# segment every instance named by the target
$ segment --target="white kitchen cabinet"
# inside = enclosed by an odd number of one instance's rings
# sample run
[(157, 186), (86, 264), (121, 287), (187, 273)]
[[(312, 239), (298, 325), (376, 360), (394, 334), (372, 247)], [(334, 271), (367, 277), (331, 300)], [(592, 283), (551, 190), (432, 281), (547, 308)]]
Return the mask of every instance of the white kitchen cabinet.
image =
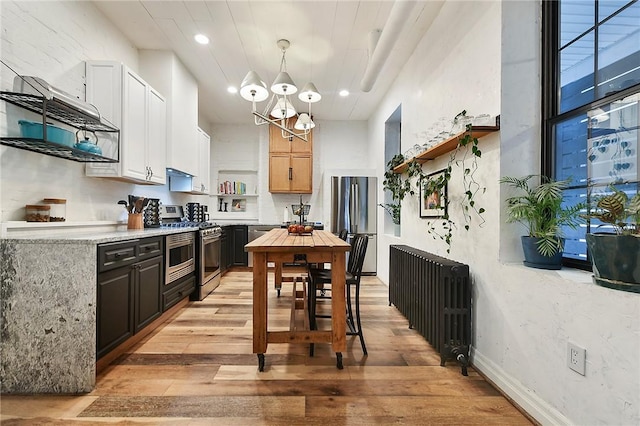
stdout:
[(208, 134), (198, 127), (198, 130), (199, 168), (197, 175), (193, 177), (192, 184), (192, 192), (203, 194), (210, 194), (210, 138)]
[(199, 170), (199, 149), (197, 127), (198, 129), (198, 87), (197, 82), (173, 52), (158, 50), (139, 50), (139, 62), (140, 72), (151, 85), (165, 95), (167, 102), (167, 127), (168, 131), (167, 148), (167, 162), (166, 167), (195, 177)]
[(147, 184), (166, 184), (166, 147), (167, 135), (166, 118), (167, 110), (165, 98), (125, 65), (112, 61), (87, 61), (86, 66), (87, 88), (87, 101), (99, 109), (103, 117), (121, 129), (120, 142), (120, 162), (107, 164), (87, 164), (86, 176), (109, 178)]
[(198, 169), (196, 173), (191, 176), (187, 176), (175, 173), (170, 173), (170, 191), (192, 193), (190, 194), (206, 195), (210, 193), (210, 138), (208, 134), (198, 127), (197, 130), (198, 140), (198, 148), (197, 159), (195, 156), (192, 160), (197, 162)]

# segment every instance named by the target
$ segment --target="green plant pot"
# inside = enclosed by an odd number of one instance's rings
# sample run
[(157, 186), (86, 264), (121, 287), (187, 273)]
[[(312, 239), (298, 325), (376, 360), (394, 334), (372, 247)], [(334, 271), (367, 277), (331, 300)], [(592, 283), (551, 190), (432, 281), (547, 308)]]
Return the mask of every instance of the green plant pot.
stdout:
[(532, 268), (552, 270), (557, 270), (562, 268), (562, 253), (561, 251), (550, 257), (544, 256), (538, 252), (537, 243), (540, 239), (535, 237), (523, 236), (521, 238), (524, 254), (524, 265)]
[(640, 237), (629, 235), (601, 234), (586, 234), (586, 240), (592, 263), (595, 283), (602, 286), (619, 290), (640, 293)]

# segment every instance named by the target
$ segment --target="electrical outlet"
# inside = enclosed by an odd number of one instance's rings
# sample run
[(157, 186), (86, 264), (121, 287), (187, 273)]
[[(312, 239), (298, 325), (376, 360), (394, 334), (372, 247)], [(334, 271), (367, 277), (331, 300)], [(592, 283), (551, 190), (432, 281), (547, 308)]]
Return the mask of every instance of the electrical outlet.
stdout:
[(568, 351), (567, 364), (569, 368), (584, 376), (585, 374), (586, 353), (586, 349), (580, 347), (572, 343), (568, 343)]

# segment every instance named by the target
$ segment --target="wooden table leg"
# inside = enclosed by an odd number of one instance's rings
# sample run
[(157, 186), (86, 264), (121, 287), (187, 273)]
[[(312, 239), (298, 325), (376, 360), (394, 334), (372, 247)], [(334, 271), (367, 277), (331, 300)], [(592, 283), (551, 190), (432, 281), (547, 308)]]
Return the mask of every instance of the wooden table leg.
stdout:
[(346, 308), (345, 275), (345, 252), (334, 252), (332, 256), (333, 259), (331, 268), (332, 302), (332, 350), (337, 353), (343, 352), (346, 348)]
[(267, 348), (267, 257), (265, 252), (254, 252), (253, 275), (253, 352), (257, 354), (263, 368), (264, 358), (259, 356), (265, 353)]
[(280, 262), (275, 262), (274, 275), (275, 288), (277, 291), (278, 298), (280, 296), (282, 285), (282, 263)]

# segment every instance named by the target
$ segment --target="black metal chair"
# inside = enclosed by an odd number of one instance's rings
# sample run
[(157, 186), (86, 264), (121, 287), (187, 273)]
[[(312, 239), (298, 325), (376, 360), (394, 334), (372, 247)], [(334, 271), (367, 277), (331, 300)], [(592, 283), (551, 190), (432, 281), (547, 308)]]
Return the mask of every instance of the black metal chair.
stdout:
[[(353, 238), (351, 245), (345, 278), (346, 287), (347, 317), (347, 324), (348, 328), (347, 335), (359, 336), (364, 355), (368, 355), (362, 331), (360, 312), (360, 283), (363, 265), (368, 243), (368, 236), (361, 234), (356, 234)], [(309, 278), (309, 287), (308, 298), (309, 322), (311, 329), (317, 329), (317, 325), (316, 318), (330, 318), (330, 315), (317, 315), (316, 311), (317, 291), (326, 291), (331, 289), (327, 285), (331, 283), (331, 270), (315, 269), (310, 271)], [(355, 303), (352, 303), (351, 292), (352, 287), (355, 287)], [(313, 355), (313, 344), (311, 344), (310, 350), (310, 354)]]

